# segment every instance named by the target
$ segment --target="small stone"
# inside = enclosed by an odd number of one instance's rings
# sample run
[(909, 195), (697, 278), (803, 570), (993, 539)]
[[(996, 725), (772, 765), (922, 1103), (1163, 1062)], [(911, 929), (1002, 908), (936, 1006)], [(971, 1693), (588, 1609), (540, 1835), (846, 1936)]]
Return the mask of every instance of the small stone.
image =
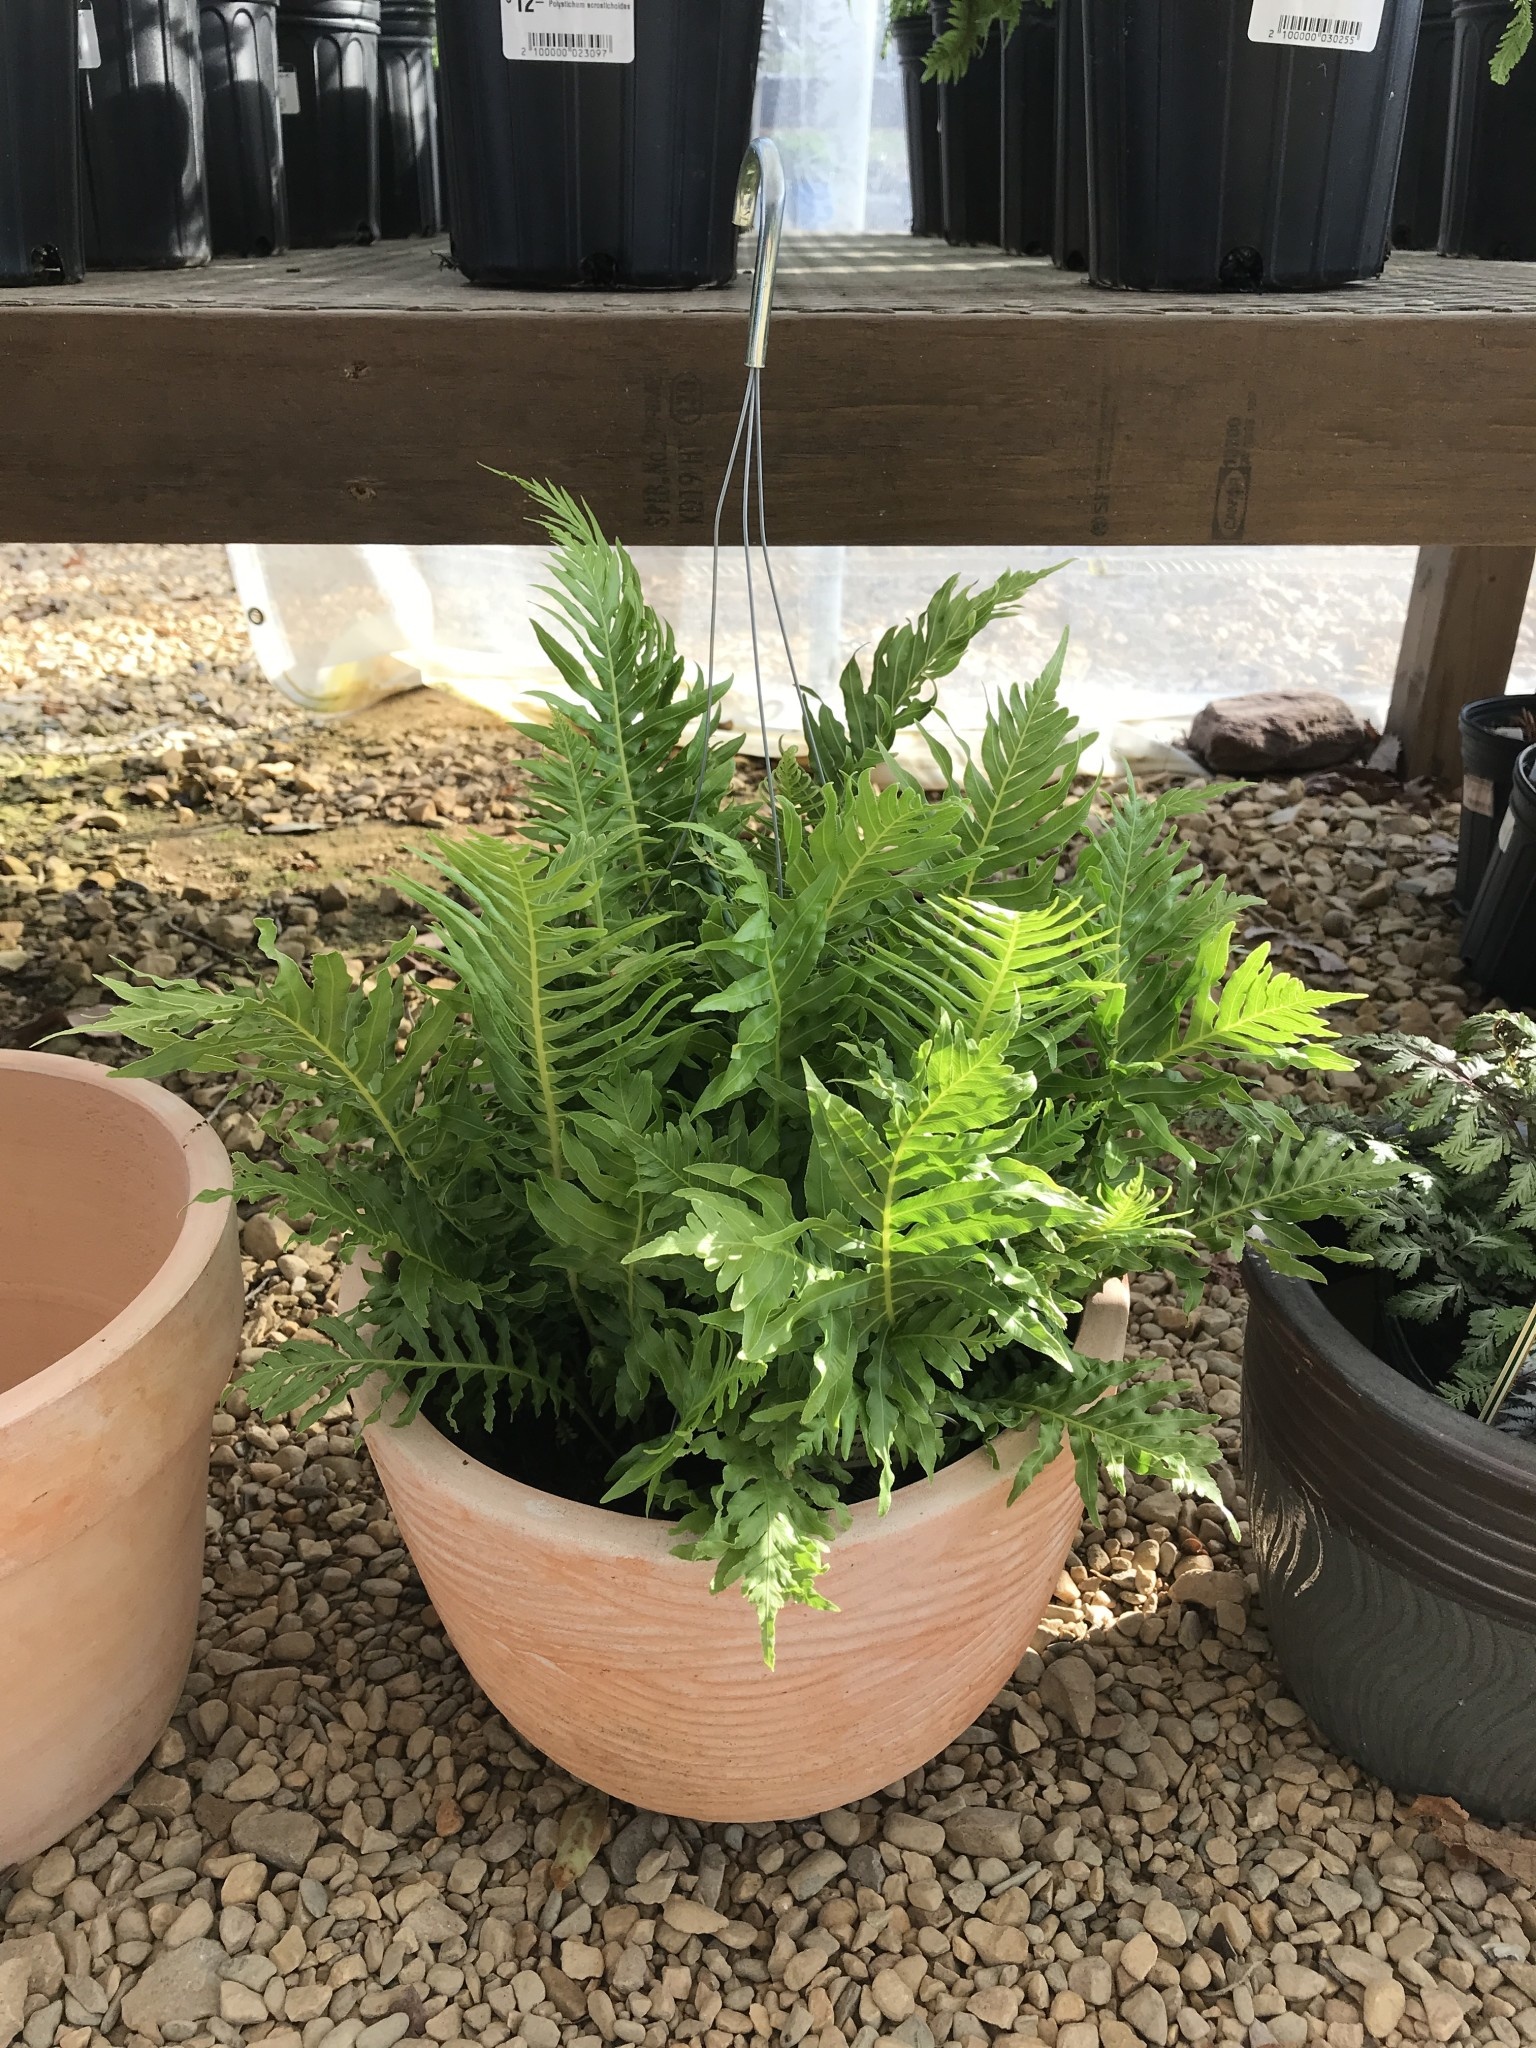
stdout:
[(845, 1859), (829, 1848), (822, 1848), (802, 1860), (788, 1875), (787, 1884), (792, 1897), (799, 1903), (805, 1903), (841, 1875), (847, 1867)]
[(1017, 2017), (1023, 1996), (1018, 1988), (999, 1985), (979, 1989), (967, 2001), (966, 2010), (974, 2017), (990, 2027), (1001, 2030), (1011, 2029)]
[(562, 2037), (558, 2023), (546, 2016), (530, 2013), (522, 2021), (519, 2028), (519, 2039), (529, 2048), (560, 2048)]
[(577, 1982), (599, 1979), (604, 1973), (603, 1949), (576, 1939), (568, 1939), (561, 1943), (561, 1966), (567, 1976)]
[(1110, 1964), (1101, 1956), (1086, 1956), (1070, 1964), (1067, 1970), (1068, 1987), (1080, 1996), (1088, 2007), (1104, 2007), (1112, 2001), (1114, 1988), (1113, 1973)]
[(915, 2012), (916, 2002), (913, 1992), (903, 1978), (893, 1969), (877, 1971), (870, 1984), (870, 1995), (876, 2007), (885, 2019), (898, 2024)]
[(1183, 1946), (1188, 1938), (1182, 1914), (1170, 1901), (1159, 1896), (1151, 1900), (1143, 1909), (1142, 1926), (1161, 1946), (1178, 1948)]
[(1406, 2001), (1405, 1987), (1389, 1973), (1375, 1976), (1363, 1984), (1361, 1999), (1363, 2021), (1367, 2032), (1375, 2039), (1384, 2040), (1398, 2029), (1404, 2016)]
[(309, 1985), (298, 1984), (288, 1986), (285, 1995), (283, 2016), (291, 2025), (306, 2025), (327, 2014), (334, 1993), (329, 1987), (321, 1983)]
[(169, 1821), (189, 1812), (192, 1804), (192, 1787), (186, 1779), (151, 1769), (133, 1787), (133, 1798), (136, 1809), (147, 1818)]
[(945, 1830), (940, 1823), (919, 1817), (900, 1808), (893, 1808), (885, 1816), (882, 1832), (884, 1840), (897, 1848), (931, 1856), (940, 1853), (946, 1846)]
[(1145, 1979), (1158, 1960), (1157, 1944), (1150, 1934), (1143, 1929), (1126, 1942), (1120, 1958), (1120, 1965), (1128, 1975), (1139, 1982)]
[(45, 1899), (58, 1899), (77, 1873), (74, 1855), (61, 1843), (50, 1850), (35, 1864), (30, 1881), (31, 1889)]
[(989, 1967), (1024, 1963), (1030, 1958), (1029, 1938), (1021, 1927), (1004, 1925), (972, 1918), (965, 1923), (966, 1938), (984, 1965)]
[(819, 1816), (819, 1824), (822, 1830), (835, 1845), (842, 1848), (852, 1847), (858, 1843), (861, 1837), (861, 1817), (845, 1808), (839, 1807), (823, 1813)]
[(268, 1800), (280, 1789), (281, 1781), (275, 1769), (266, 1763), (257, 1763), (234, 1779), (225, 1789), (223, 1796), (231, 1803), (238, 1804)]
[(1023, 1855), (1019, 1815), (1010, 1811), (979, 1806), (961, 1808), (943, 1823), (947, 1846), (953, 1851), (974, 1858), (993, 1856), (1004, 1862), (1017, 1862)]
[(254, 1990), (237, 1981), (227, 1979), (219, 1986), (219, 2017), (228, 2024), (238, 2026), (266, 2024), (272, 2017), (263, 1998)]
[(165, 1949), (175, 1949), (194, 1939), (200, 1939), (211, 1931), (214, 1920), (213, 1906), (201, 1899), (189, 1902), (166, 1930), (162, 1938)]
[(388, 2014), (364, 2027), (357, 2039), (356, 2048), (392, 2048), (411, 2030), (411, 2019), (409, 2013), (401, 2011)]
[(0, 2048), (8, 2048), (24, 2025), (31, 1972), (29, 1962), (24, 1957), (16, 1957), (9, 1961), (0, 1963)]
[(273, 1637), (268, 1644), (268, 1657), (274, 1661), (283, 1664), (298, 1664), (304, 1662), (314, 1655), (317, 1640), (310, 1631), (292, 1630)]
[(1301, 1725), (1306, 1719), (1305, 1709), (1289, 1698), (1279, 1696), (1264, 1703), (1263, 1711), (1266, 1717), (1273, 1725), (1284, 1728), (1292, 1728)]
[(412, 1908), (401, 1920), (402, 1931), (408, 1930), (419, 1940), (433, 1945), (461, 1937), (467, 1932), (467, 1921), (435, 1895)]
[(211, 2018), (219, 2012), (221, 1976), (227, 1960), (220, 1945), (211, 1939), (198, 1939), (157, 1955), (122, 2000), (122, 2019), (129, 2028), (141, 2033), (169, 2022), (193, 2022)]
[(1438, 2042), (1448, 2042), (1461, 2026), (1465, 2018), (1466, 2010), (1462, 1997), (1453, 1989), (1439, 1985), (1422, 1985), (1418, 1991), (1431, 2037)]
[(662, 1908), (662, 1917), (665, 1923), (684, 1935), (710, 1936), (718, 1933), (727, 1926), (729, 1917), (685, 1895), (668, 1896)]
[(58, 1940), (50, 1931), (0, 1940), (0, 1967), (19, 1960), (27, 1962), (30, 1993), (48, 1999), (55, 1998), (64, 1983), (65, 1959)]
[[(615, 1885), (626, 1888), (635, 1882), (638, 1865), (643, 1858), (656, 1844), (659, 1832), (664, 1832), (665, 1824), (654, 1815), (642, 1812), (637, 1814), (619, 1830), (607, 1847), (604, 1857)], [(488, 1860), (494, 1863), (505, 1859), (488, 1852)]]
[(230, 1839), (234, 1849), (248, 1851), (267, 1866), (301, 1875), (318, 1846), (322, 1832), (320, 1822), (312, 1815), (291, 1809), (275, 1809), (253, 1806), (237, 1815), (232, 1825)]
[(1318, 1972), (1296, 1963), (1279, 1962), (1273, 1966), (1275, 1988), (1288, 2001), (1305, 2002), (1324, 1996), (1331, 1988), (1330, 1980)]
[(261, 1211), (248, 1218), (241, 1227), (241, 1247), (245, 1255), (262, 1263), (274, 1262), (285, 1250), (293, 1238), (292, 1226), (274, 1212)]
[(1058, 1714), (1076, 1734), (1086, 1738), (1090, 1733), (1097, 1710), (1095, 1673), (1085, 1659), (1073, 1656), (1055, 1658), (1043, 1673), (1039, 1688), (1043, 1704)]
[(1182, 1497), (1170, 1489), (1161, 1489), (1145, 1495), (1135, 1503), (1133, 1511), (1137, 1519), (1145, 1526), (1156, 1524), (1171, 1528), (1177, 1523), (1183, 1506)]
[(1120, 2014), (1150, 2048), (1165, 2048), (1169, 2031), (1167, 2008), (1159, 1991), (1151, 1985), (1143, 1983), (1121, 2003)]
[(1098, 2024), (1091, 2020), (1070, 2022), (1057, 2025), (1056, 2048), (1100, 2048), (1100, 2032)]

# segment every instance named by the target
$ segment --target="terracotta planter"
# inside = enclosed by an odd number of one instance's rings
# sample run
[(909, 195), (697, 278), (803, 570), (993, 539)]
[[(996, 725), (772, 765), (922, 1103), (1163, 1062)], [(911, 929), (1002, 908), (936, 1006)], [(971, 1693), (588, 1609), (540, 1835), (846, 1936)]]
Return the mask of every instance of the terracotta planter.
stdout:
[(6, 1656), (0, 1695), (0, 1867), (48, 1846), (122, 1785), (143, 1759), (172, 1713), (190, 1660), (201, 1581), (210, 1418), (238, 1348), (242, 1290), (233, 1202), (196, 1204), (202, 1189), (230, 1187), (229, 1161), (211, 1129), (179, 1099), (148, 1083), (118, 1081), (90, 1062), (44, 1054), (0, 1052), (0, 1640)]
[[(522, 1734), (576, 1776), (638, 1807), (713, 1822), (798, 1818), (871, 1793), (937, 1754), (987, 1705), (1018, 1663), (1050, 1598), (1082, 1512), (1070, 1458), (1059, 1456), (1010, 1508), (1011, 1463), (978, 1451), (927, 1482), (900, 1488), (886, 1517), (862, 1502), (835, 1543), (823, 1588), (839, 1613), (787, 1609), (780, 1618), (776, 1671), (764, 1669), (754, 1614), (737, 1590), (711, 1594), (709, 1566), (675, 1558), (668, 1526), (543, 1494), (477, 1463), (420, 1417), (401, 1429), (382, 1419), (365, 1434), (396, 1519), (446, 1631), (483, 1690)], [(1090, 1356), (1120, 1357), (1130, 1304), (1126, 1284), (1115, 1281), (1088, 1308), (1080, 1341)]]

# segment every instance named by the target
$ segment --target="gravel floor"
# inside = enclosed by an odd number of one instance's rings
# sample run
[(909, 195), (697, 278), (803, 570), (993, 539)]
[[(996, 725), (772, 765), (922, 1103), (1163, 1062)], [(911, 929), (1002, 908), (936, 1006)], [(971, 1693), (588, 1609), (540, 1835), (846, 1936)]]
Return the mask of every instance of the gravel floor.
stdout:
[[(855, 1808), (788, 1825), (699, 1827), (614, 1808), (597, 1858), (561, 1891), (552, 1875), (593, 1819), (591, 1795), (524, 1746), (483, 1700), (441, 1633), (359, 1444), (341, 1418), (293, 1429), (253, 1421), (236, 1385), (215, 1421), (204, 1598), (193, 1670), (173, 1725), (133, 1785), (46, 1855), (0, 1876), (0, 2048), (265, 2042), (272, 2048), (390, 2048), (403, 2038), (543, 2048), (737, 2041), (1143, 2048), (1202, 2043), (1536, 2042), (1536, 1904), (1527, 1885), (1451, 1863), (1400, 1801), (1322, 1744), (1272, 1664), (1248, 1555), (1202, 1506), (1140, 1484), (1083, 1530), (1034, 1645), (990, 1710), (939, 1758)], [(517, 744), (451, 701), (412, 697), (331, 731), (294, 723), (249, 677), (233, 601), (209, 550), (5, 548), (0, 562), (0, 1043), (27, 1043), (98, 1003), (94, 977), (117, 957), (162, 973), (248, 965), (254, 912), (271, 910), (296, 956), (325, 940), (369, 961), (404, 925), (389, 868), (411, 863), (433, 821), (515, 822)], [(1265, 900), (1247, 928), (1316, 980), (1364, 989), (1380, 1021), (1446, 1032), (1468, 1007), (1446, 911), (1457, 810), (1380, 780), (1325, 777), (1246, 790), (1188, 832), (1193, 848)], [(1233, 1272), (1213, 1269), (1201, 1308), (1187, 1317), (1155, 1274), (1136, 1284), (1131, 1351), (1222, 1420), (1223, 1490), (1246, 1536), (1237, 1429), (1244, 1302)], [(334, 1273), (260, 1218), (246, 1225), (247, 1353), (313, 1319)], [(192, 1091), (234, 1147), (262, 1141), (213, 1082)]]

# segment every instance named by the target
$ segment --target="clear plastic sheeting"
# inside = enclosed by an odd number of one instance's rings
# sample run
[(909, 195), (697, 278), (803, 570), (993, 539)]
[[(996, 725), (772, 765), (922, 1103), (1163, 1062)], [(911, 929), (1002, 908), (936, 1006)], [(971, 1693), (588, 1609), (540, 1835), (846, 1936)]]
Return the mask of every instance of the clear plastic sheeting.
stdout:
[[(801, 680), (826, 696), (850, 652), (868, 651), (886, 626), (914, 614), (946, 575), (982, 583), (1007, 567), (1064, 566), (1028, 594), (1017, 617), (993, 626), (940, 691), (941, 710), (962, 740), (975, 741), (992, 692), (1038, 673), (1065, 629), (1070, 635), (1063, 694), (1101, 739), (1100, 756), (1150, 764), (1168, 759), (1199, 707), (1212, 698), (1274, 688), (1320, 689), (1340, 695), (1380, 725), (1385, 714), (1414, 566), (1411, 548), (1292, 548), (1214, 550), (1108, 549), (1077, 557), (1041, 549), (774, 549), (773, 564)], [(229, 550), (258, 661), (271, 681), (300, 707), (323, 715), (350, 712), (417, 681), (450, 688), (507, 718), (538, 717), (537, 692), (558, 688), (532, 630), (546, 558), (539, 547), (244, 547)], [(707, 549), (636, 548), (635, 557), (650, 599), (673, 625), (684, 654), (702, 664), (708, 648), (710, 559)], [(754, 742), (758, 726), (741, 552), (723, 551), (716, 672), (736, 678), (726, 716)], [(774, 746), (798, 733), (798, 713), (759, 565), (755, 568), (767, 725)], [(1536, 655), (1529, 623), (1516, 664), (1530, 670)]]

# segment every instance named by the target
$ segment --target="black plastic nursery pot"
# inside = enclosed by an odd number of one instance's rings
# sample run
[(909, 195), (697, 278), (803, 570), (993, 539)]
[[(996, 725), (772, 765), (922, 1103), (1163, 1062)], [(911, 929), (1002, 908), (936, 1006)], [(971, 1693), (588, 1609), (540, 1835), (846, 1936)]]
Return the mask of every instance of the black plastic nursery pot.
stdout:
[(205, 125), (212, 248), (216, 255), (263, 257), (287, 248), (288, 234), (282, 139), (276, 0), (201, 0), (201, 48), (205, 94)]
[(76, 282), (83, 274), (76, 105), (79, 58), (76, 17), (72, 6), (0, 6), (0, 285)]
[(1447, 1794), (1479, 1817), (1504, 1823), (1536, 1820), (1536, 1745), (1530, 1738), (1530, 1702), (1536, 1695), (1536, 1447), (1487, 1427), (1396, 1372), (1378, 1352), (1375, 1276), (1345, 1273), (1322, 1289), (1280, 1277), (1252, 1256), (1243, 1269), (1250, 1302), (1244, 1360), (1243, 1435), (1258, 1577), (1276, 1655), (1297, 1698), (1333, 1743), (1399, 1792)]
[(278, 43), (282, 78), (283, 146), (291, 244), (298, 248), (369, 244), (380, 236), (379, 115), (380, 0), (279, 0)]
[[(1002, 246), (1002, 164), (1003, 38), (995, 26), (960, 78), (938, 86), (943, 236), (952, 245)], [(932, 0), (935, 31), (941, 30), (948, 21), (948, 0)]]
[(85, 258), (88, 268), (171, 268), (201, 265), (210, 259), (198, 0), (93, 0), (100, 64), (79, 71), (80, 120)]
[(1492, 82), (1489, 63), (1510, 15), (1507, 0), (1457, 0), (1453, 8), (1454, 48), (1444, 198), (1439, 245), (1442, 254), (1497, 259), (1536, 260), (1536, 61), (1528, 54), (1503, 86)]
[(1495, 848), (1463, 929), (1461, 948), (1470, 976), (1487, 991), (1522, 1007), (1536, 1003), (1536, 744), (1523, 750), (1515, 765), (1507, 808), (1499, 826)]
[(1051, 257), (1056, 267), (1083, 272), (1089, 264), (1088, 138), (1087, 129), (1086, 72), (1082, 15), (1085, 0), (1057, 0), (1058, 26), (1056, 124), (1056, 162)]
[[(1463, 772), (1458, 854), (1454, 903), (1464, 914), (1470, 910), (1493, 852), (1509, 800), (1516, 763), (1524, 749), (1536, 739), (1536, 695), (1509, 695), (1471, 702), (1460, 710), (1459, 725)], [(1529, 731), (1522, 723), (1522, 716), (1533, 721)]]
[(939, 88), (937, 82), (923, 77), (924, 64), (934, 39), (932, 17), (926, 12), (901, 17), (891, 23), (891, 39), (898, 55), (902, 82), (904, 120), (912, 211), (912, 232), (922, 237), (942, 234), (942, 166), (939, 137)]
[[(438, 45), (447, 120), (448, 208), (454, 257), (463, 274), (475, 283), (536, 287), (681, 288), (729, 283), (736, 270), (735, 190), (748, 140), (762, 26), (762, 0), (644, 0), (632, 7), (609, 0), (613, 28), (589, 34), (604, 46), (580, 62), (504, 55), (499, 9), (480, 0), (438, 0)], [(621, 60), (632, 31), (633, 57)]]
[(1451, 0), (1425, 0), (1406, 115), (1393, 209), (1391, 239), (1394, 249), (1435, 249), (1438, 245), (1450, 110), (1454, 37)]
[(1055, 212), (1058, 9), (1027, 0), (1018, 25), (1003, 47), (1001, 92), (1001, 242), (1004, 249), (1014, 254), (1048, 255), (1052, 250)]
[(1099, 285), (1176, 290), (1291, 290), (1331, 286), (1378, 275), (1384, 264), (1418, 21), (1418, 0), (1387, 0), (1374, 50), (1282, 46), (1248, 40), (1253, 0), (1093, 0), (1084, 7), (1090, 163), (1090, 276)]
[(380, 36), (380, 221), (384, 238), (436, 235), (443, 223), (439, 175), (437, 84), (433, 59), (434, 13), (433, 4), (401, 4), (401, 0), (384, 0)]

